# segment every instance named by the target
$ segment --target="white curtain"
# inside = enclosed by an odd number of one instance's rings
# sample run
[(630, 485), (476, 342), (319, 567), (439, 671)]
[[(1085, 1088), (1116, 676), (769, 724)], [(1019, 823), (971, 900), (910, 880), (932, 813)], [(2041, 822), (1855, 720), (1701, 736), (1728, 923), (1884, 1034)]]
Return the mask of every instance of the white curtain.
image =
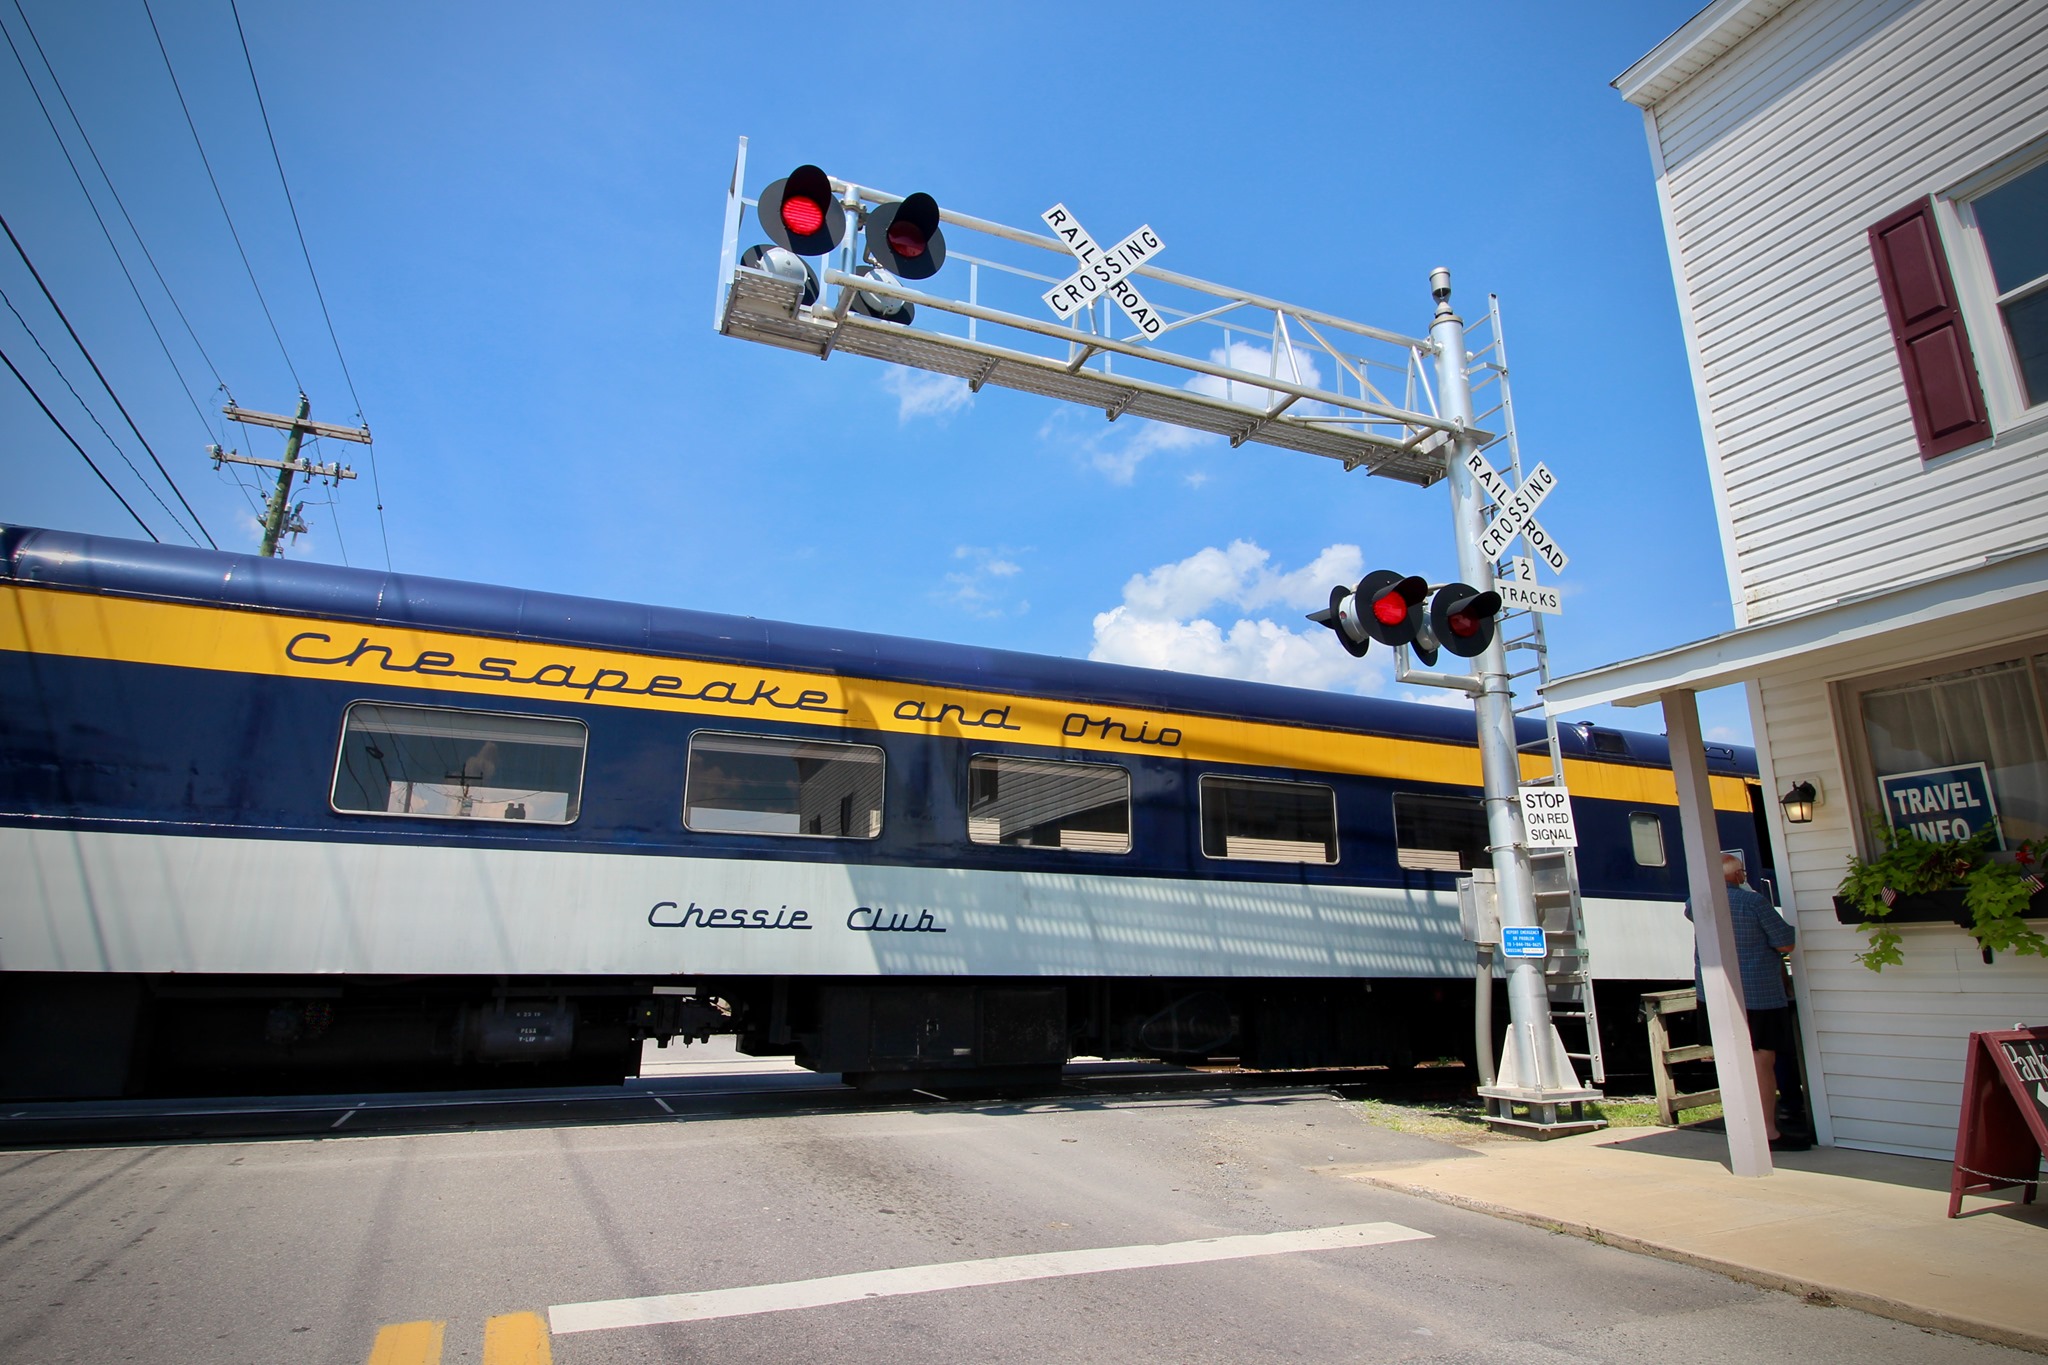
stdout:
[(2048, 683), (2048, 655), (1973, 669), (1863, 694), (1863, 729), (1874, 773), (1877, 777), (1977, 762), (1986, 764), (2007, 845), (2048, 834), (2048, 720), (2044, 720), (2041, 696)]

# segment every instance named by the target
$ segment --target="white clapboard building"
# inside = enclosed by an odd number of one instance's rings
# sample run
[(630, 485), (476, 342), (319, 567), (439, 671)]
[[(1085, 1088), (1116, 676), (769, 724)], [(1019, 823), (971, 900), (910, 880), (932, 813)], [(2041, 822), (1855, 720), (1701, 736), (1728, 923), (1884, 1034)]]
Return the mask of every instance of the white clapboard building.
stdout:
[(1545, 693), (1554, 712), (1601, 702), (1663, 702), (1673, 739), (1698, 732), (1692, 692), (1744, 683), (1766, 781), (1776, 795), (1810, 782), (1818, 799), (1808, 823), (1771, 806), (1783, 894), (1796, 913), (1804, 1055), (1822, 1143), (1945, 1158), (1953, 1154), (1968, 1033), (2048, 1021), (2048, 959), (2000, 954), (1991, 963), (1953, 922), (1904, 926), (1904, 963), (1876, 974), (1855, 960), (1865, 937), (1838, 919), (1832, 896), (1850, 856), (1870, 847), (1866, 823), (1914, 772), (1943, 774), (1927, 791), (1960, 802), (1987, 784), (2009, 840), (2048, 836), (2048, 32), (2043, 0), (1717, 0), (1616, 80), (1621, 96), (1642, 110), (1690, 360), (1737, 628), (1720, 637), (1558, 680)]

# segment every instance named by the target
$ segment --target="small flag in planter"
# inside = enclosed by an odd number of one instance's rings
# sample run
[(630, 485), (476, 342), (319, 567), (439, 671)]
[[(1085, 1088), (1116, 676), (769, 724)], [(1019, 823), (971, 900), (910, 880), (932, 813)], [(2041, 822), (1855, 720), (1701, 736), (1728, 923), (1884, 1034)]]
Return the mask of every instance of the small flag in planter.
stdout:
[(2027, 889), (2030, 895), (2040, 892), (2046, 884), (2039, 875), (2029, 873), (2021, 878), (2022, 883)]
[(1888, 886), (1881, 889), (1880, 898), (1887, 907), (1895, 905), (1899, 893)]

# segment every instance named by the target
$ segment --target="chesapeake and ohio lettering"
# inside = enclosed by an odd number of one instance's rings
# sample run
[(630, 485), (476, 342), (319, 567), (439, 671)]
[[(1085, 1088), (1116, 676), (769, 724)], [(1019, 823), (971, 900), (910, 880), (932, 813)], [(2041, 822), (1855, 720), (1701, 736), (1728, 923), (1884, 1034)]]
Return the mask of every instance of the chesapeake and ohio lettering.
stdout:
[(1131, 732), (1126, 723), (1112, 716), (1092, 717), (1083, 711), (1067, 714), (1062, 726), (1062, 734), (1069, 737), (1084, 738), (1094, 735), (1106, 740), (1115, 739), (1123, 742), (1172, 748), (1180, 745), (1183, 738), (1182, 730), (1170, 727), (1162, 728), (1156, 735), (1152, 734), (1149, 721), (1142, 722), (1137, 732)]
[(336, 647), (332, 636), (310, 631), (297, 634), (286, 644), (285, 655), (294, 662), (322, 667), (353, 669), (360, 663), (386, 673), (452, 677), (579, 693), (586, 702), (599, 693), (636, 696), (839, 715), (848, 714), (848, 709), (829, 705), (829, 693), (806, 689), (786, 697), (782, 685), (770, 685), (764, 678), (718, 679), (688, 691), (682, 678), (654, 673), (641, 680), (627, 670), (605, 667), (582, 670), (568, 663), (533, 664), (507, 657), (483, 657), (469, 668), (446, 650), (422, 650), (408, 658), (365, 635), (354, 647)]
[(787, 904), (773, 911), (765, 908), (705, 907), (691, 901), (687, 909), (680, 909), (676, 900), (655, 903), (648, 915), (649, 926), (660, 928), (700, 927), (710, 929), (750, 930), (755, 929), (808, 931), (815, 927), (810, 921), (810, 911), (803, 909), (792, 910)]
[[(363, 634), (352, 645), (320, 631), (303, 631), (289, 638), (283, 652), (292, 662), (317, 668), (470, 680), (502, 684), (589, 701), (601, 695), (645, 697), (655, 700), (835, 716), (852, 715), (851, 708), (833, 705), (829, 692), (775, 683), (757, 674), (712, 679), (690, 687), (682, 677), (633, 668), (535, 660), (531, 655), (465, 657), (447, 649), (405, 649)], [(893, 704), (890, 714), (898, 722), (1022, 733), (1041, 723), (1021, 724), (1014, 716), (1016, 703), (972, 707), (944, 699), (911, 695)], [(1183, 744), (1183, 730), (1143, 718), (1135, 727), (1123, 716), (1076, 711), (1065, 714), (1059, 732), (1066, 738), (1175, 749)]]
[(1011, 706), (984, 709), (977, 717), (969, 717), (966, 709), (955, 703), (945, 703), (930, 707), (923, 700), (913, 698), (898, 703), (892, 713), (895, 719), (932, 724), (943, 724), (950, 721), (961, 726), (1021, 731), (1023, 726), (1010, 723)]

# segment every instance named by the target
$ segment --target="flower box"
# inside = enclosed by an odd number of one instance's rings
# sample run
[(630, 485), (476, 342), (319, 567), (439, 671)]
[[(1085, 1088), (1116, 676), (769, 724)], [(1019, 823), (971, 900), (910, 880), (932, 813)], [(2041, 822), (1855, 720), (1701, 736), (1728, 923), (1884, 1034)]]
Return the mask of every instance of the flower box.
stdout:
[[(1839, 896), (1834, 897), (1833, 902), (1838, 922), (1849, 925), (1889, 924), (1951, 923), (1968, 930), (1974, 923), (1974, 917), (1965, 902), (1965, 890), (1959, 886), (1926, 893), (1900, 895), (1886, 916), (1879, 920), (1866, 921), (1857, 905)], [(2048, 888), (2032, 895), (2026, 919), (2048, 917)]]

